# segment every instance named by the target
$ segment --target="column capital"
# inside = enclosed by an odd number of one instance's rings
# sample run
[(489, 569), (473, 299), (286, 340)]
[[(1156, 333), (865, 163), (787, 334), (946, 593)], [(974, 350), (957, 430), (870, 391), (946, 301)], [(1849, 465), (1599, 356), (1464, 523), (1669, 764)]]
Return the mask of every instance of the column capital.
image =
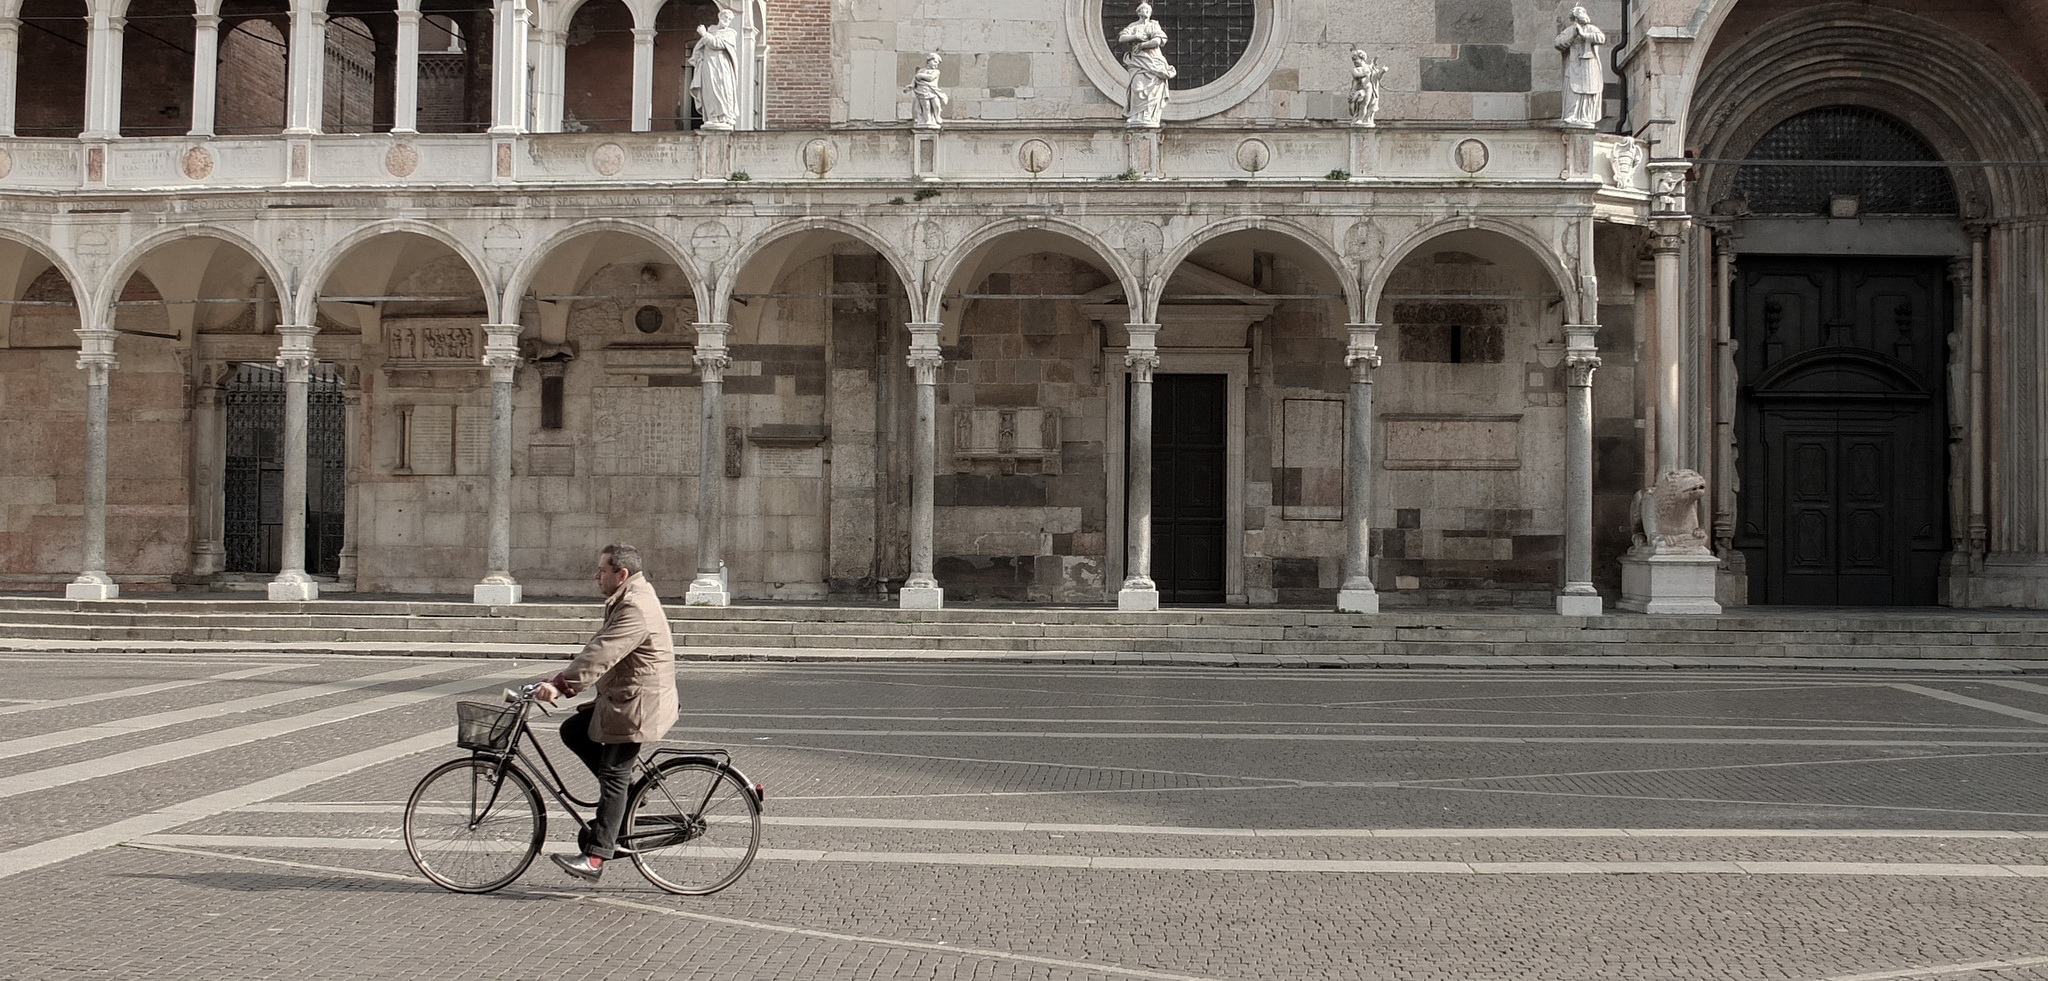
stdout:
[(397, 23), (419, 25), (424, 15), (420, 9), (399, 9), (396, 13)]
[(1376, 323), (1351, 323), (1346, 325), (1348, 334), (1348, 346), (1345, 358), (1346, 365), (1355, 369), (1361, 366), (1369, 370), (1381, 367), (1382, 359), (1377, 344), (1377, 334), (1381, 326)]
[(208, 13), (196, 13), (194, 16), (196, 25), (203, 29), (217, 29), (222, 20), (218, 14)]
[(1684, 216), (1687, 210), (1685, 185), (1693, 163), (1683, 158), (1667, 158), (1648, 162), (1645, 168), (1649, 171), (1652, 200), (1652, 213), (1657, 216)]
[(518, 341), (522, 327), (517, 324), (485, 324), (486, 343), (481, 362), (492, 371), (494, 381), (511, 381), (511, 373), (519, 365)]
[(305, 381), (314, 363), (313, 339), (318, 329), (311, 325), (280, 325), (278, 329), (281, 339), (280, 350), (275, 362), (279, 368), (285, 371), (287, 381)]
[(110, 327), (80, 327), (73, 330), (80, 339), (81, 345), (78, 363), (81, 368), (96, 366), (110, 369), (116, 366), (114, 346), (118, 331)]

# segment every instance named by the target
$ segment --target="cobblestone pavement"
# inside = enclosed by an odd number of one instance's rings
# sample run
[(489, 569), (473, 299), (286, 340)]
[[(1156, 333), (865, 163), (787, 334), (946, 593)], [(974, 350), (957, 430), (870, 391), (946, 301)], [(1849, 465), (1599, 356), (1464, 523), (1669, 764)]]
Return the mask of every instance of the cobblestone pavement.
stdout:
[[(580, 978), (1071, 981), (1298, 979), (1967, 979), (2048, 979), (2048, 683), (2001, 677), (1796, 672), (1346, 671), (917, 664), (684, 665), (684, 718), (671, 743), (724, 746), (769, 792), (762, 854), (738, 885), (708, 898), (662, 894), (623, 862), (586, 888), (539, 861), (508, 889), (481, 897), (447, 893), (419, 878), (399, 841), (402, 801), (429, 766), (452, 757), (452, 704), (548, 673), (545, 663), (285, 654), (65, 654), (0, 656), (0, 978), (373, 979)], [(574, 826), (556, 812), (549, 834), (564, 849)]]

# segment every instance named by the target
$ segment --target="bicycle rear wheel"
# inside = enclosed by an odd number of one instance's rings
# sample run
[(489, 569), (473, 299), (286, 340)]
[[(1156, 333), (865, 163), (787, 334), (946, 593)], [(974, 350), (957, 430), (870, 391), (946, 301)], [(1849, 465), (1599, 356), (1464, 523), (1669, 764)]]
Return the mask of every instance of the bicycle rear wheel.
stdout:
[(749, 788), (732, 772), (703, 761), (677, 760), (663, 764), (637, 788), (621, 839), (639, 869), (656, 886), (673, 894), (698, 895), (713, 893), (732, 885), (748, 867), (759, 848), (761, 822), (761, 807)]
[(403, 827), (406, 846), (412, 861), (427, 878), (450, 891), (480, 893), (496, 890), (518, 879), (539, 852), (545, 837), (545, 810), (532, 782), (520, 769), (506, 764), (501, 773), (498, 762), (480, 758), (453, 760), (430, 771), (415, 788), (405, 808)]

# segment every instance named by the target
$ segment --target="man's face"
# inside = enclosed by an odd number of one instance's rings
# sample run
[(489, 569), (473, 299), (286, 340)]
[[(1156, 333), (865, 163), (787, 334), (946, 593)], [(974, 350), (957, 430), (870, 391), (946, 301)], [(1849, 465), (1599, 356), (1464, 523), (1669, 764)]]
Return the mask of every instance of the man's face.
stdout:
[(601, 553), (597, 571), (595, 577), (600, 588), (600, 595), (608, 596), (616, 591), (625, 578), (627, 574), (616, 569), (613, 565), (611, 556), (607, 553)]

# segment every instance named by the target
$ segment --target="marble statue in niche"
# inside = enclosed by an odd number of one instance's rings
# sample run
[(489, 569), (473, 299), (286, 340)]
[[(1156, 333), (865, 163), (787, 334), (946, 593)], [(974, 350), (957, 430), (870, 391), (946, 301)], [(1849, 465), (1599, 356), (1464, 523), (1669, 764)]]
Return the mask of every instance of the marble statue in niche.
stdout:
[(1604, 32), (1592, 23), (1584, 7), (1576, 6), (1571, 9), (1568, 23), (1556, 39), (1555, 46), (1563, 55), (1563, 123), (1570, 126), (1594, 127), (1603, 115), (1604, 72), (1599, 55), (1607, 40)]
[(936, 51), (928, 54), (923, 66), (916, 71), (910, 84), (904, 88), (912, 94), (913, 106), (913, 129), (940, 129), (943, 122), (943, 111), (949, 100), (946, 94), (939, 87), (941, 57)]
[(1162, 53), (1167, 41), (1166, 31), (1151, 17), (1152, 6), (1140, 1), (1135, 8), (1136, 19), (1119, 32), (1118, 44), (1126, 48), (1123, 64), (1130, 72), (1126, 104), (1127, 126), (1131, 128), (1159, 128), (1169, 95), (1169, 82), (1178, 74)]
[(737, 52), (739, 41), (737, 29), (733, 25), (735, 14), (730, 8), (721, 7), (716, 25), (699, 25), (697, 29), (700, 36), (689, 62), (695, 70), (689, 86), (702, 118), (701, 128), (707, 130), (733, 130), (737, 123)]
[(1352, 123), (1359, 126), (1371, 127), (1376, 125), (1376, 117), (1381, 105), (1382, 81), (1388, 69), (1361, 49), (1355, 48), (1350, 53), (1353, 84), (1349, 99), (1349, 105)]

